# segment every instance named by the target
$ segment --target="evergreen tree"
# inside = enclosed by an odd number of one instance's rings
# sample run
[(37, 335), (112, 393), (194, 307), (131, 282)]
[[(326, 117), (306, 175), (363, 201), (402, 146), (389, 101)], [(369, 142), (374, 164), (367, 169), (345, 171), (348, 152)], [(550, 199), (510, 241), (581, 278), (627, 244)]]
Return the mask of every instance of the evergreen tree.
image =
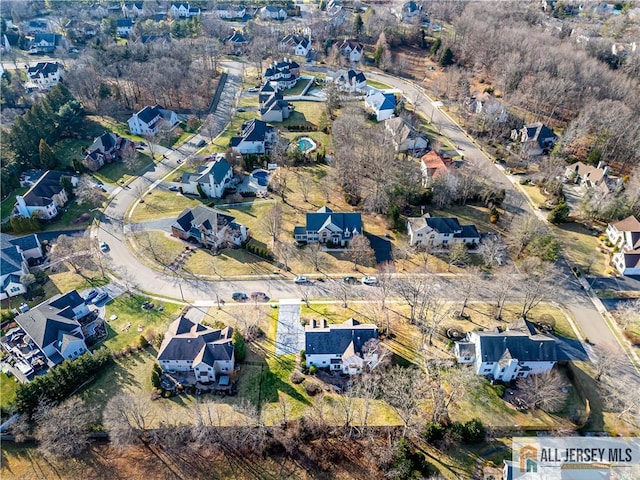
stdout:
[(384, 47), (380, 44), (376, 49), (374, 55), (374, 61), (377, 67), (379, 67), (382, 56), (384, 52)]
[(452, 52), (451, 48), (447, 47), (444, 51), (440, 59), (440, 64), (443, 68), (444, 67), (450, 66), (454, 64), (453, 52)]
[(364, 22), (359, 12), (355, 17), (354, 20), (354, 24), (353, 26), (355, 35), (357, 36), (361, 34), (363, 28)]
[(48, 170), (54, 169), (58, 167), (59, 163), (52, 149), (44, 139), (40, 139), (39, 145), (39, 149), (40, 163), (42, 167)]
[(234, 347), (235, 361), (240, 362), (244, 361), (246, 357), (246, 345), (243, 337), (236, 329), (233, 334), (232, 340)]
[(435, 57), (441, 47), (442, 41), (438, 36), (432, 45), (430, 52), (431, 55)]

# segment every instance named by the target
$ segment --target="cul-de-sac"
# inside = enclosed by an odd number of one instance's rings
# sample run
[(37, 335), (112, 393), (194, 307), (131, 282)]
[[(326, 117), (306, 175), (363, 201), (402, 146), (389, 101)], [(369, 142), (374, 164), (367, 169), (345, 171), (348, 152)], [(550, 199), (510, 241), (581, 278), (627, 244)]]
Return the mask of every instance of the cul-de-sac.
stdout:
[(547, 458), (521, 439), (563, 438), (562, 451), (578, 452), (561, 469), (592, 468), (580, 478), (614, 478), (617, 464), (637, 473), (635, 451), (598, 463), (576, 446), (607, 439), (640, 437), (640, 50), (640, 2), (388, 0), (267, 0), (239, 1), (4, 0), (0, 3), (1, 315), (0, 360), (1, 476), (7, 479), (541, 479)]

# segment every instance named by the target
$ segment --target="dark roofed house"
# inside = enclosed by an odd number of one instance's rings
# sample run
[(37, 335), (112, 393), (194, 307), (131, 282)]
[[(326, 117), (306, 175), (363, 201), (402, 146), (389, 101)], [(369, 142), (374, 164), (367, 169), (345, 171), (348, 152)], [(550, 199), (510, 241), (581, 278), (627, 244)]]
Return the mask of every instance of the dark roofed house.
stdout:
[(249, 237), (249, 228), (236, 222), (234, 217), (223, 212), (201, 205), (192, 208), (188, 208), (183, 211), (172, 226), (172, 235), (183, 240), (194, 239), (207, 248), (215, 249), (240, 247)]
[(286, 9), (281, 7), (271, 5), (267, 5), (260, 10), (262, 19), (268, 20), (269, 19), (283, 20), (286, 19), (287, 15)]
[(61, 81), (63, 69), (62, 66), (56, 62), (38, 62), (37, 64), (29, 67), (27, 71), (28, 82), (25, 84), (25, 88), (29, 91), (35, 89), (49, 89)]
[(264, 73), (265, 82), (271, 83), (275, 90), (278, 90), (291, 88), (295, 85), (300, 74), (300, 65), (293, 60), (286, 58), (278, 62), (272, 62), (266, 69)]
[(131, 18), (125, 18), (121, 19), (116, 19), (116, 28), (117, 34), (121, 37), (127, 37), (131, 32), (133, 28), (133, 22)]
[(281, 45), (284, 49), (291, 48), (294, 55), (302, 56), (306, 57), (311, 49), (311, 40), (301, 35), (289, 34), (284, 37), (281, 41)]
[(38, 260), (43, 257), (42, 246), (36, 233), (18, 237), (12, 237), (4, 233), (0, 233), (0, 243), (3, 248), (14, 246), (18, 247), (27, 261), (32, 260)]
[(621, 274), (626, 275), (640, 275), (640, 221), (632, 215), (622, 220), (609, 224), (606, 231), (610, 241), (614, 246), (618, 247), (618, 252), (614, 253), (613, 258), (613, 263)]
[(222, 375), (227, 375), (233, 371), (235, 358), (232, 340), (233, 334), (233, 328), (214, 329), (192, 321), (185, 316), (181, 316), (169, 326), (157, 355), (158, 362), (164, 371), (194, 373), (195, 381), (206, 384), (214, 382)]
[[(264, 88), (259, 92), (260, 110), (260, 115), (262, 120), (266, 122), (281, 122), (288, 117), (293, 110), (293, 108), (289, 102), (283, 99), (282, 93), (271, 92), (268, 96)], [(265, 87), (269, 85), (268, 82)]]
[(205, 165), (199, 167), (195, 173), (184, 173), (181, 180), (181, 188), (183, 193), (197, 195), (200, 193), (198, 186), (208, 198), (221, 198), (233, 175), (233, 170), (231, 166), (223, 156), (218, 155)]
[(509, 325), (504, 332), (497, 329), (488, 331), (476, 331), (469, 333), (464, 341), (456, 342), (454, 349), (458, 362), (474, 364), (476, 374), (485, 376), (495, 380), (507, 382), (533, 374), (539, 374), (551, 370), (557, 361), (557, 343), (554, 338), (538, 332), (532, 323), (523, 318)]
[(428, 213), (420, 217), (413, 217), (408, 219), (407, 226), (410, 239), (410, 245), (424, 245), (448, 247), (456, 243), (463, 243), (466, 245), (477, 245), (480, 241), (480, 235), (475, 225), (461, 225), (456, 217), (431, 217)]
[(20, 247), (11, 243), (3, 244), (0, 253), (0, 300), (26, 293), (26, 289), (21, 280), (22, 276), (29, 272), (26, 260)]
[(137, 135), (155, 135), (158, 131), (160, 127), (164, 126), (170, 128), (177, 124), (179, 120), (176, 113), (174, 111), (166, 109), (159, 105), (151, 106), (146, 106), (129, 118), (128, 123), (130, 132)]
[(106, 163), (111, 163), (121, 158), (127, 152), (133, 152), (135, 148), (134, 144), (129, 140), (110, 132), (106, 132), (100, 136), (95, 138), (91, 146), (87, 149), (87, 153), (83, 161), (83, 165), (88, 169), (92, 171), (96, 171)]
[(271, 147), (276, 141), (276, 133), (274, 128), (262, 120), (252, 119), (242, 125), (241, 136), (231, 137), (230, 145), (233, 149), (242, 154), (265, 154), (269, 153)]
[(375, 350), (367, 351), (364, 347), (370, 340), (378, 338), (378, 328), (372, 324), (361, 324), (356, 320), (352, 318), (341, 324), (327, 325), (326, 320), (317, 322), (313, 319), (311, 325), (305, 327), (305, 345), (306, 367), (326, 368), (332, 371), (339, 370), (347, 374), (356, 374), (361, 372), (365, 366), (376, 366), (378, 355)]
[(341, 54), (349, 59), (349, 61), (354, 63), (359, 62), (362, 57), (364, 53), (364, 48), (362, 44), (356, 40), (352, 39), (345, 39), (341, 42), (337, 42), (335, 45), (338, 49)]
[(52, 33), (36, 33), (32, 42), (29, 49), (29, 54), (41, 54), (54, 53), (56, 48), (56, 34)]
[[(55, 218), (58, 214), (58, 208), (62, 207), (67, 203), (68, 199), (67, 193), (62, 186), (60, 181), (63, 176), (69, 177), (69, 174), (58, 171), (49, 170), (35, 183), (31, 187), (24, 195), (16, 195), (17, 206), (17, 210), (20, 215), (27, 218), (35, 215), (41, 218), (49, 220)], [(71, 177), (72, 183), (77, 183), (77, 178)]]
[(512, 131), (511, 136), (512, 140), (519, 141), (522, 145), (523, 152), (530, 156), (540, 155), (552, 148), (555, 144), (558, 137), (546, 125), (541, 122), (526, 125), (521, 129)]
[(360, 212), (334, 212), (326, 206), (321, 208), (316, 212), (306, 214), (306, 226), (296, 226), (294, 229), (294, 237), (297, 242), (308, 243), (314, 243), (319, 242), (323, 244), (329, 243), (337, 247), (339, 246), (346, 247), (355, 236), (363, 233), (362, 218)]
[(17, 316), (15, 321), (31, 340), (36, 348), (45, 355), (48, 367), (52, 367), (60, 363), (65, 359), (74, 359), (88, 351), (85, 340), (79, 320), (88, 315), (89, 311), (84, 301), (74, 289), (73, 291), (58, 295), (44, 302)]
[(231, 34), (222, 41), (228, 47), (229, 53), (237, 55), (243, 54), (244, 50), (248, 43), (241, 31), (237, 30), (233, 30)]

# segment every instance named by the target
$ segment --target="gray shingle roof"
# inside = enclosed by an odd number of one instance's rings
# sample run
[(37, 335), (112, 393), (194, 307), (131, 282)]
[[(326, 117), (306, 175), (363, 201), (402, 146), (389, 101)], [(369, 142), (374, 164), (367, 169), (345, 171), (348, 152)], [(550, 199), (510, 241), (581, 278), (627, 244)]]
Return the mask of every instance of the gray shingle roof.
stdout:
[(0, 250), (0, 272), (4, 275), (15, 272), (20, 271), (22, 268), (23, 256), (15, 245), (10, 245)]
[(35, 183), (23, 197), (26, 204), (30, 206), (43, 206), (51, 204), (53, 196), (60, 193), (64, 188), (60, 185), (60, 180), (62, 176), (66, 176), (64, 172), (49, 170)]
[(174, 226), (186, 232), (201, 225), (208, 230), (214, 230), (212, 226), (217, 225), (216, 232), (219, 228), (236, 223), (233, 216), (203, 205), (199, 205), (191, 209), (187, 208), (178, 216)]
[(3, 249), (12, 245), (17, 246), (23, 251), (37, 248), (40, 246), (39, 241), (36, 234), (32, 234), (14, 238), (9, 236), (5, 234), (0, 234), (0, 241)]
[(498, 362), (508, 352), (512, 358), (522, 361), (557, 361), (556, 341), (551, 337), (538, 333), (529, 321), (523, 320), (511, 326), (504, 332), (491, 331), (485, 332), (476, 332), (480, 339), (480, 362)]
[(180, 360), (203, 361), (212, 366), (214, 361), (231, 359), (233, 355), (233, 347), (232, 343), (233, 329), (229, 327), (222, 329), (212, 329), (181, 316), (170, 325), (158, 353), (158, 360)]
[(356, 321), (351, 319), (342, 324), (330, 325), (326, 328), (314, 328), (310, 326), (305, 327), (305, 350), (307, 354), (343, 354), (352, 341), (355, 353), (361, 353), (363, 345), (369, 340), (378, 337), (378, 331), (376, 326), (372, 324), (360, 324)]
[(340, 212), (336, 213), (325, 207), (323, 207), (318, 212), (306, 214), (306, 231), (317, 231), (324, 226), (334, 225), (343, 231), (347, 230), (351, 232), (356, 231), (362, 234), (362, 220), (361, 213), (357, 212)]

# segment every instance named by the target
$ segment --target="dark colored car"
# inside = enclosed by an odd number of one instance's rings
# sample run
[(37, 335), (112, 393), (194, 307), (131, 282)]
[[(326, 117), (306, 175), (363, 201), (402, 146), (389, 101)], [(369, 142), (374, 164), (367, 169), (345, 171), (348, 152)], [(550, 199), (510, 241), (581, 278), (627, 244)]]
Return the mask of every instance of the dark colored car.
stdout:
[(359, 281), (356, 277), (352, 276), (348, 276), (343, 278), (343, 282), (349, 284), (355, 284), (359, 283)]
[(250, 296), (252, 300), (259, 301), (268, 302), (269, 298), (265, 293), (261, 292), (252, 292)]
[(206, 141), (203, 139), (201, 139), (201, 140), (197, 142), (196, 146), (199, 147), (204, 147), (206, 145)]
[(104, 292), (99, 293), (93, 300), (92, 302), (93, 304), (97, 304), (106, 299), (110, 296), (109, 295), (108, 293), (103, 291)]
[(249, 298), (248, 297), (244, 292), (236, 292), (232, 294), (232, 299), (235, 301), (242, 302), (240, 301), (245, 301)]
[(85, 303), (89, 303), (93, 298), (97, 296), (99, 292), (97, 290), (93, 289), (92, 290), (88, 292), (84, 299)]

